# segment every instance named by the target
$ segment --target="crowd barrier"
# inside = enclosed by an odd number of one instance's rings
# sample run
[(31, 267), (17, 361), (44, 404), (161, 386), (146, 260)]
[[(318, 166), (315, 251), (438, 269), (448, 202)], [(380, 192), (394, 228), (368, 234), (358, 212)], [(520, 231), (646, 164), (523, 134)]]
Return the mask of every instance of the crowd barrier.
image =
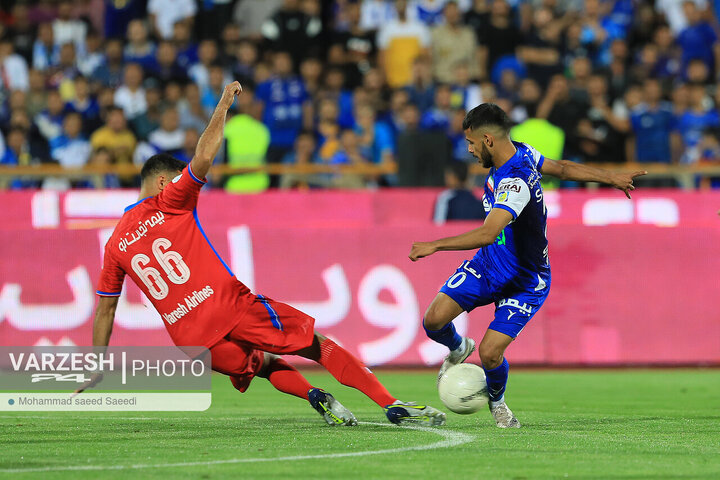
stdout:
[[(550, 365), (720, 364), (720, 313), (716, 304), (720, 280), (720, 193), (682, 192), (673, 190), (637, 191), (630, 201), (619, 191), (604, 190), (547, 192), (552, 287), (548, 301), (508, 350), (508, 359), (517, 364)], [(446, 355), (445, 349), (427, 340), (421, 326), (422, 313), (444, 281), (471, 252), (442, 252), (413, 264), (407, 257), (412, 242), (456, 234), (479, 225), (470, 221), (435, 226), (430, 219), (438, 189), (374, 191), (275, 192), (251, 196), (233, 196), (217, 191), (202, 192), (198, 210), (205, 232), (238, 278), (256, 292), (291, 304), (315, 316), (318, 330), (340, 342), (369, 365), (435, 365)], [(0, 345), (85, 345), (91, 343), (93, 309), (103, 247), (124, 207), (137, 199), (137, 191), (64, 191), (0, 192)], [(120, 299), (112, 341), (116, 345), (167, 345), (170, 341), (159, 316), (132, 283), (127, 281)], [(458, 330), (479, 339), (492, 318), (493, 307), (488, 305), (456, 319)]]

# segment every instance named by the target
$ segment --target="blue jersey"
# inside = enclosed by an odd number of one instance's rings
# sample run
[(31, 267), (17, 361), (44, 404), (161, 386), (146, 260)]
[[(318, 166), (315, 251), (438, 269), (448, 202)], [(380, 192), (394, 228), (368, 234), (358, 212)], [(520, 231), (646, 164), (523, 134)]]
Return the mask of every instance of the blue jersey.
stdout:
[(513, 156), (499, 168), (493, 167), (490, 171), (484, 188), (483, 203), (487, 213), (494, 208), (501, 208), (512, 214), (513, 219), (509, 225), (504, 228), (493, 244), (481, 248), (475, 256), (472, 263), (480, 265), (492, 289), (497, 292), (521, 291), (538, 292), (545, 291), (550, 282), (550, 268), (548, 260), (548, 243), (546, 235), (547, 211), (544, 203), (539, 171), (544, 161), (543, 155), (525, 143), (513, 142), (517, 150)]

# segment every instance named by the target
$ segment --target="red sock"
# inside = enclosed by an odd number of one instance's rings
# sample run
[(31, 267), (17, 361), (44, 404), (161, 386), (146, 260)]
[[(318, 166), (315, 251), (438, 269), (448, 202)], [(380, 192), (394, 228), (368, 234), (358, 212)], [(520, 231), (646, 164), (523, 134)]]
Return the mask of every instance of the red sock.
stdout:
[(276, 389), (282, 392), (293, 395), (308, 400), (308, 391), (313, 387), (296, 369), (281, 358), (276, 358), (269, 364), (267, 372), (267, 378)]
[(325, 339), (320, 346), (321, 354), (320, 359), (317, 361), (324, 367), (342, 384), (350, 387), (358, 389), (380, 406), (384, 407), (395, 402), (396, 400), (365, 365), (347, 351), (329, 339)]

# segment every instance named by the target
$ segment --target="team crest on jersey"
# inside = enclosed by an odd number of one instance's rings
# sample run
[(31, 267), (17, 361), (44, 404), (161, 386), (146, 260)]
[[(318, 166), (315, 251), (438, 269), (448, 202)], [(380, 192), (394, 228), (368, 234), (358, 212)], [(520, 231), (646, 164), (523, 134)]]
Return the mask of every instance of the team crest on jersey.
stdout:
[(177, 183), (179, 181), (182, 176), (182, 174), (177, 175), (174, 179), (173, 177), (172, 183)]
[(497, 202), (506, 202), (508, 199), (509, 193), (506, 191), (502, 191), (504, 192), (500, 192), (497, 197)]

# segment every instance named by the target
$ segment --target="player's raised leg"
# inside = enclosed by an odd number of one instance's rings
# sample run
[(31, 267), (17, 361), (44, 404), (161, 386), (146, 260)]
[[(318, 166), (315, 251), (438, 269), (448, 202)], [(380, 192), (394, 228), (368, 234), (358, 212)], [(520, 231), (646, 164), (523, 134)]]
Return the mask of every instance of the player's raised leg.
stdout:
[(448, 367), (461, 363), (467, 359), (475, 349), (475, 342), (472, 338), (459, 336), (452, 321), (465, 310), (455, 300), (443, 292), (439, 292), (427, 310), (423, 319), (423, 326), (427, 336), (435, 342), (445, 345), (451, 351), (444, 360), (438, 374), (438, 382)]
[(431, 406), (419, 405), (409, 402), (402, 402), (393, 396), (388, 391), (371, 371), (358, 359), (333, 341), (316, 332), (311, 346), (296, 352), (296, 354), (317, 362), (324, 367), (342, 384), (359, 390), (384, 409), (387, 417), (393, 423), (399, 424), (406, 423), (421, 423), (435, 426), (445, 424), (445, 414)]
[(499, 428), (520, 428), (520, 423), (506, 404), (504, 400), (504, 395), (507, 383), (509, 371), (508, 361), (504, 357), (505, 350), (513, 340), (511, 336), (488, 328), (479, 347), (479, 353), (486, 378), (490, 400), (489, 408)]

